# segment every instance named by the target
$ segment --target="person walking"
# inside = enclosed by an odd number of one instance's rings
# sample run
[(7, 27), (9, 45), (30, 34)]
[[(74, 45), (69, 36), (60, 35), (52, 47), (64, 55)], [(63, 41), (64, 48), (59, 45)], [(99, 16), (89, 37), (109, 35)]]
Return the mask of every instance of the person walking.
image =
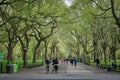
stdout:
[(58, 71), (58, 66), (59, 62), (57, 57), (56, 59), (53, 60), (54, 70), (56, 74)]
[(54, 61), (55, 59), (53, 57), (52, 64), (52, 74), (54, 71)]
[(73, 59), (71, 57), (70, 62), (73, 67)]
[(77, 58), (74, 57), (73, 61), (74, 63), (75, 68), (77, 66), (77, 62), (78, 62)]
[(50, 61), (48, 58), (45, 60), (46, 69), (46, 73), (49, 73), (49, 69)]
[(98, 58), (94, 61), (96, 62), (96, 66), (99, 70), (100, 60)]

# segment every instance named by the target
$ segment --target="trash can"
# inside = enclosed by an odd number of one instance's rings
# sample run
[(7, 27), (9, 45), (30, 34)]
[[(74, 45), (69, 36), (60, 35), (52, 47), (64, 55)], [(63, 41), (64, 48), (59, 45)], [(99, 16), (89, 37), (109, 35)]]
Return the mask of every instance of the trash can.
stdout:
[(17, 64), (13, 64), (14, 67), (13, 71), (14, 73), (18, 71), (18, 67)]
[(14, 71), (14, 65), (12, 64), (7, 64), (6, 67), (6, 73), (13, 73)]
[(17, 64), (7, 64), (6, 67), (6, 73), (14, 73), (18, 71), (18, 67)]
[(0, 73), (2, 73), (2, 62), (0, 62)]

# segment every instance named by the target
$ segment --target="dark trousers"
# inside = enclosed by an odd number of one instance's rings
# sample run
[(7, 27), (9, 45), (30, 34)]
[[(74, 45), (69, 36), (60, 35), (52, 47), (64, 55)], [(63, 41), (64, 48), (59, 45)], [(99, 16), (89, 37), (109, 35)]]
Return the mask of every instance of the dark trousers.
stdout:
[(46, 66), (46, 72), (49, 72), (49, 66)]
[(72, 67), (73, 66), (73, 62), (71, 62)]
[(59, 71), (58, 70), (58, 65), (54, 65), (55, 72)]
[(77, 63), (78, 62), (74, 62), (75, 67), (76, 67)]

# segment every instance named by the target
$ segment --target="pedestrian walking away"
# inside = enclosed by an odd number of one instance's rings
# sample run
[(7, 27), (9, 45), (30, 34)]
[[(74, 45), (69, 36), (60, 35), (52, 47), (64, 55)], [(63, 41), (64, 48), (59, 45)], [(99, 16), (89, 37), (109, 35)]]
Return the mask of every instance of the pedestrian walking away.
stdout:
[(49, 69), (50, 61), (48, 58), (45, 60), (46, 69), (46, 73), (49, 73)]
[(96, 62), (96, 66), (99, 70), (100, 60), (98, 58), (94, 61)]
[(73, 67), (73, 59), (71, 57), (70, 62)]
[(54, 71), (54, 61), (55, 59), (53, 57), (52, 64), (52, 74)]
[(56, 74), (58, 71), (58, 66), (59, 62), (57, 57), (54, 61), (53, 59), (54, 70)]
[(73, 61), (74, 63), (75, 68), (77, 66), (77, 62), (78, 62), (77, 58), (74, 57)]

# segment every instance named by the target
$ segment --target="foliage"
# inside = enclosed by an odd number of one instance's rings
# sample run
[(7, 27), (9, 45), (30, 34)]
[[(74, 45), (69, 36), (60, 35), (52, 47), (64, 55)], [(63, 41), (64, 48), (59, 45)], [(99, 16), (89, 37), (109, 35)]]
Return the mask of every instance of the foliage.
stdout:
[[(94, 60), (98, 57), (102, 60), (107, 64), (107, 60), (114, 60), (116, 63), (119, 58), (120, 34), (119, 9), (119, 5), (120, 1), (118, 0), (69, 0), (71, 3), (71, 5), (67, 5), (64, 0), (24, 0), (22, 1), (18, 0), (16, 1), (12, 0), (10, 1), (8, 0), (7, 3), (3, 1), (3, 5), (1, 2), (0, 7), (0, 44), (3, 46), (0, 46), (0, 51), (2, 51), (6, 54), (4, 59), (12, 60), (21, 59), (26, 63), (25, 61), (27, 60), (44, 59), (46, 55), (50, 57), (51, 58), (60, 56), (61, 57), (76, 56), (79, 58), (83, 58), (83, 61), (86, 61), (87, 57)], [(68, 56), (68, 53), (72, 53), (70, 54)], [(45, 44), (46, 41), (46, 46)]]

